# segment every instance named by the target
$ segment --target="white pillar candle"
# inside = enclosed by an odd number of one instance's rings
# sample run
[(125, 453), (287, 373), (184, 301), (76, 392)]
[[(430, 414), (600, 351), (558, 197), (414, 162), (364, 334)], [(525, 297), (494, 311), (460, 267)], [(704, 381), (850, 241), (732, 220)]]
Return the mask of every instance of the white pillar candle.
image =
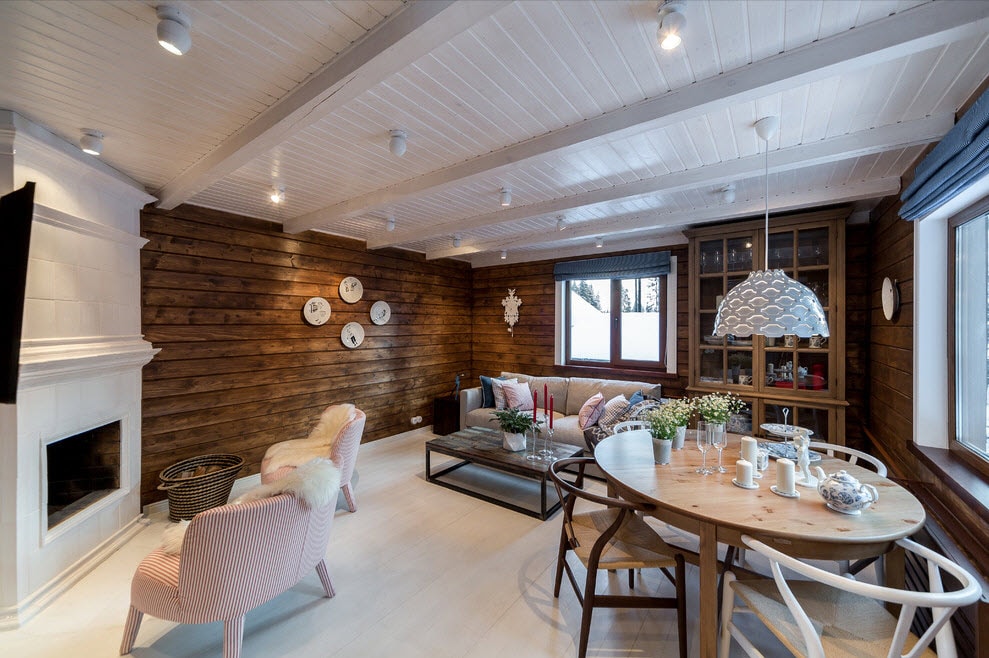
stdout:
[(758, 456), (758, 446), (757, 441), (753, 437), (743, 436), (741, 439), (741, 443), (740, 458), (752, 464), (756, 464)]
[(784, 458), (776, 459), (777, 471), (777, 489), (783, 493), (789, 494), (795, 492), (795, 465), (791, 460)]
[(740, 485), (747, 486), (752, 486), (752, 463), (743, 459), (741, 459), (736, 462), (736, 480)]

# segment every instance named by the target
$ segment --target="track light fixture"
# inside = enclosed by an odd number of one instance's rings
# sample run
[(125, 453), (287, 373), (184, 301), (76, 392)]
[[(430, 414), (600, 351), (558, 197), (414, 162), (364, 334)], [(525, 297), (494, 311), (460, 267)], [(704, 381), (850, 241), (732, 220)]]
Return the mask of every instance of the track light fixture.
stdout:
[(104, 135), (101, 131), (93, 129), (83, 129), (79, 144), (81, 148), (85, 153), (96, 156), (100, 156), (103, 148), (103, 139)]
[(284, 185), (279, 185), (272, 190), (270, 197), (271, 201), (276, 204), (283, 202), (285, 198), (285, 189)]
[(501, 259), (503, 260), (507, 259), (507, 250), (502, 250), (500, 256)]
[(405, 130), (394, 129), (390, 130), (389, 149), (392, 154), (400, 158), (406, 152), (407, 146), (407, 136)]
[(455, 248), (459, 248), (461, 246), (462, 242), (461, 236), (459, 234), (455, 234), (453, 237), (453, 245)]
[(169, 5), (156, 6), (156, 14), (159, 21), (157, 27), (157, 36), (159, 44), (170, 53), (177, 55), (184, 55), (191, 47), (192, 41), (189, 29), (191, 25), (191, 20), (189, 16), (177, 8)]
[(597, 248), (601, 248), (604, 246), (604, 242), (602, 237), (597, 237), (595, 243), (595, 247)]
[(563, 231), (566, 227), (565, 220), (562, 216), (558, 218), (556, 223), (556, 227), (558, 231)]
[(500, 205), (503, 207), (507, 207), (511, 205), (512, 199), (512, 195), (511, 190), (508, 186), (501, 188), (500, 197)]
[(684, 5), (678, 2), (668, 1), (660, 5), (658, 9), (659, 28), (657, 34), (657, 39), (662, 49), (667, 50), (673, 50), (682, 43), (682, 32), (687, 22), (683, 13)]
[(727, 184), (719, 190), (720, 195), (723, 202), (727, 204), (733, 203), (736, 197), (735, 193), (735, 189), (736, 189), (734, 184)]
[(396, 221), (393, 215), (388, 215), (386, 222), (386, 231), (390, 232), (394, 231), (396, 226)]

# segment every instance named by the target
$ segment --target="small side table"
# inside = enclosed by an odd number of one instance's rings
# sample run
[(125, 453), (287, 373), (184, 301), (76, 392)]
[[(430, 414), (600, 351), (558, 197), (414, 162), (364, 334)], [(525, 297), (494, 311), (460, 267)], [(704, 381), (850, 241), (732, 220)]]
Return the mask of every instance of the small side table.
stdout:
[(447, 435), (459, 430), (459, 419), (460, 405), (459, 400), (449, 397), (438, 397), (434, 399), (433, 412), (433, 433), (439, 435)]

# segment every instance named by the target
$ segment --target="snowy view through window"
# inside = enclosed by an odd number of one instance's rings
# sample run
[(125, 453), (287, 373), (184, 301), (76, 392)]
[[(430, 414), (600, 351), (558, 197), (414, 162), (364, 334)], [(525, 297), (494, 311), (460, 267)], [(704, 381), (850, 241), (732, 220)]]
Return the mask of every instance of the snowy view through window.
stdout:
[[(575, 280), (569, 282), (571, 335), (570, 354), (573, 359), (609, 362), (613, 359), (610, 353), (611, 333), (612, 280)], [(615, 355), (616, 360), (657, 362), (661, 361), (659, 336), (660, 328), (660, 280), (657, 276), (649, 278), (622, 280), (620, 289), (621, 299), (621, 355)]]

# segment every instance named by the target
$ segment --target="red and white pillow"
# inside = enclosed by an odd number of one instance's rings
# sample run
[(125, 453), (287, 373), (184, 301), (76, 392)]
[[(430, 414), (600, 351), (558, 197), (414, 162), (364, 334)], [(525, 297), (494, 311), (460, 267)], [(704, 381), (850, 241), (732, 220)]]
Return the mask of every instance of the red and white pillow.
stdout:
[(605, 409), (605, 403), (603, 394), (599, 392), (591, 396), (582, 406), (578, 415), (578, 426), (583, 430), (595, 424)]
[(527, 382), (514, 382), (510, 381), (503, 384), (502, 388), (504, 393), (506, 408), (515, 408), (521, 410), (533, 410), (533, 405), (532, 392)]
[(492, 390), (496, 409), (506, 409), (505, 396), (503, 388), (506, 383), (518, 383), (517, 378), (507, 379), (492, 379)]

